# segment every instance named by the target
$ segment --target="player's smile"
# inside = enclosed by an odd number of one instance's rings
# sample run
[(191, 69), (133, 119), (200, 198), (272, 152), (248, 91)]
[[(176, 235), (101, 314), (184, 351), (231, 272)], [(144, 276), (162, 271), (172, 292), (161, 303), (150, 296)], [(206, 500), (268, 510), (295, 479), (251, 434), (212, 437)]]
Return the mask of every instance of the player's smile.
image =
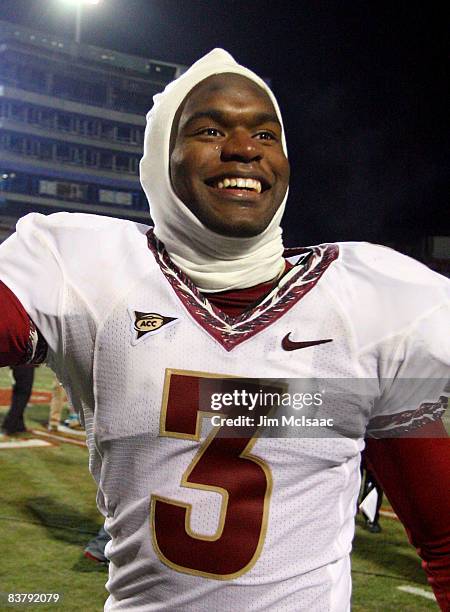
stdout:
[(235, 201), (242, 205), (256, 205), (264, 196), (267, 191), (271, 189), (271, 183), (264, 175), (250, 170), (245, 173), (237, 171), (218, 175), (205, 179), (204, 182), (208, 188), (214, 192), (215, 197), (222, 199), (225, 205), (229, 201)]
[(222, 175), (218, 177), (214, 177), (205, 181), (206, 185), (213, 189), (221, 191), (220, 197), (237, 197), (243, 200), (255, 201), (264, 192), (271, 187), (270, 183), (262, 176), (253, 174), (250, 176), (247, 174), (240, 174), (236, 173), (235, 175)]
[(174, 121), (171, 151), (171, 177), (174, 190), (187, 207), (195, 214), (206, 227), (221, 234), (235, 236), (251, 236), (259, 234), (267, 227), (285, 195), (289, 177), (289, 164), (282, 148), (281, 127), (273, 106), (267, 94), (254, 83), (242, 76), (233, 74), (222, 74), (207, 78), (193, 89), (182, 104)]

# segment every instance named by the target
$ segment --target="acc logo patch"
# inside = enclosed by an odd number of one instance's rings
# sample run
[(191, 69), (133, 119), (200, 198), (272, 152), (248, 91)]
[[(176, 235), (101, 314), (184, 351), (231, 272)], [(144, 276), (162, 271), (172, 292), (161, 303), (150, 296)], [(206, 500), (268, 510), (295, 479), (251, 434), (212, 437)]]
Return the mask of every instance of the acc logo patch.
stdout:
[(152, 335), (160, 331), (165, 326), (171, 325), (178, 321), (178, 318), (165, 316), (154, 312), (144, 312), (133, 310), (129, 310), (132, 321), (132, 329), (133, 333), (132, 344), (134, 345), (147, 335)]

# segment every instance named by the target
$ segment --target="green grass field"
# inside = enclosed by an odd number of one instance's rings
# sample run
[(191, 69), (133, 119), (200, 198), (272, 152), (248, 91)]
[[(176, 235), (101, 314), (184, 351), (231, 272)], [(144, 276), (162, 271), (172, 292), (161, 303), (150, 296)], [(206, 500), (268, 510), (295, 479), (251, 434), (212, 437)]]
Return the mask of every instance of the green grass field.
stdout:
[[(96, 487), (88, 471), (88, 452), (83, 448), (66, 444), (52, 447), (0, 450), (0, 529), (2, 550), (0, 568), (0, 610), (17, 609), (40, 612), (55, 610), (71, 612), (101, 612), (106, 596), (104, 587), (107, 577), (107, 568), (84, 559), (82, 552), (87, 542), (98, 530), (102, 521), (95, 504)], [(372, 534), (364, 530), (359, 518), (352, 560), (353, 566), (353, 612), (414, 612), (439, 609), (434, 601), (398, 590), (398, 586), (408, 585), (431, 592), (415, 552), (408, 543), (402, 527), (397, 520), (382, 518), (382, 534)], [(56, 604), (8, 605), (4, 593), (60, 593), (62, 599)], [(49, 408), (43, 404), (26, 409), (27, 427), (46, 427)], [(35, 389), (50, 390), (54, 376), (45, 368), (39, 368), (36, 373)], [(9, 370), (0, 368), (0, 388), (10, 386)]]

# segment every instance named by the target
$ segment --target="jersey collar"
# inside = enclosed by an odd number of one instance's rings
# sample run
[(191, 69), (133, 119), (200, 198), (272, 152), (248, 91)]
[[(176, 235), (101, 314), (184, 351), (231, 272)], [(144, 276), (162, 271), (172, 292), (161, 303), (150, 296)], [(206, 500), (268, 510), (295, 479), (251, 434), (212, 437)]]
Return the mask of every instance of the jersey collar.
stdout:
[(231, 351), (237, 346), (265, 329), (280, 318), (312, 289), (339, 254), (339, 247), (335, 244), (325, 244), (309, 247), (285, 250), (285, 257), (299, 257), (292, 269), (287, 272), (261, 301), (237, 317), (229, 316), (212, 304), (198, 289), (194, 284), (171, 260), (162, 242), (156, 237), (152, 228), (147, 234), (149, 248), (166, 279), (192, 318), (227, 351)]

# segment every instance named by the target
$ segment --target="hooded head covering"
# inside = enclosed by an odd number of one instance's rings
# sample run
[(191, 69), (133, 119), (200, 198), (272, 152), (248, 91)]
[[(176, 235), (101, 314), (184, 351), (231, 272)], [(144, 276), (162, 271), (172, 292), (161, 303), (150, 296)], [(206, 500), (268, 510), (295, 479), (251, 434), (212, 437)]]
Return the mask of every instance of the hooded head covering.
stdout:
[[(195, 284), (201, 291), (216, 292), (229, 289), (249, 287), (275, 278), (284, 268), (283, 251), (280, 223), (284, 210), (287, 194), (267, 228), (257, 236), (245, 238), (223, 236), (206, 228), (176, 195), (171, 184), (169, 162), (171, 128), (177, 111), (189, 92), (199, 83), (210, 76), (223, 73), (233, 73), (242, 75), (255, 83), (268, 94), (282, 127), (281, 113), (275, 97), (264, 81), (250, 70), (238, 64), (229, 53), (221, 49), (214, 49), (195, 63), (181, 76), (166, 87), (164, 91), (154, 96), (154, 104), (147, 116), (143, 157), (140, 163), (140, 179), (148, 200), (155, 234), (163, 243), (172, 260)], [(283, 129), (282, 134), (282, 146), (286, 155), (286, 143)]]

